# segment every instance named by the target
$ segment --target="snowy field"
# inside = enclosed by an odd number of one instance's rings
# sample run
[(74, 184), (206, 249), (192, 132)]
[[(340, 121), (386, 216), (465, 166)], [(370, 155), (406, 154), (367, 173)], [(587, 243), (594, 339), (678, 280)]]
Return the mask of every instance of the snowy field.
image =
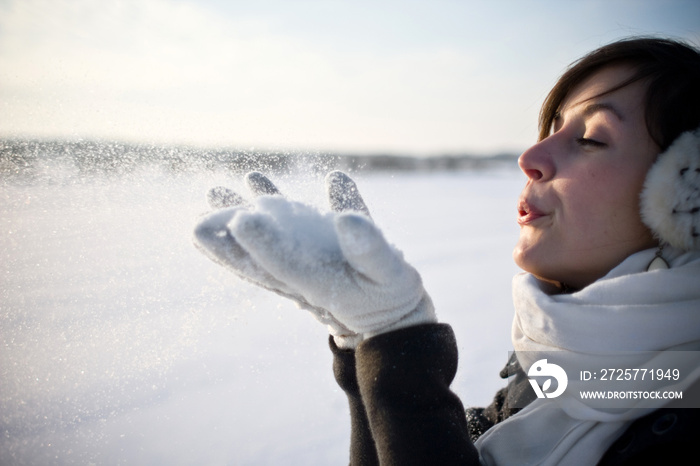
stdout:
[[(349, 418), (344, 394), (334, 384), (325, 329), (289, 302), (244, 283), (200, 254), (192, 245), (191, 234), (196, 218), (207, 210), (204, 193), (212, 186), (223, 184), (245, 192), (239, 180), (222, 173), (174, 175), (146, 169), (124, 176), (76, 179), (48, 169), (42, 180), (22, 183), (0, 181), (0, 436), (0, 465), (315, 465), (348, 464)], [(355, 177), (376, 222), (419, 271), (436, 305), (439, 319), (454, 326), (460, 350), (459, 372), (453, 387), (466, 405), (486, 405), (503, 382), (497, 375), (508, 356), (512, 313), (510, 283), (517, 270), (510, 256), (518, 231), (515, 219), (515, 202), (525, 178), (515, 169), (475, 172), (361, 174)], [(286, 195), (324, 207), (322, 176), (302, 174), (274, 178)]]

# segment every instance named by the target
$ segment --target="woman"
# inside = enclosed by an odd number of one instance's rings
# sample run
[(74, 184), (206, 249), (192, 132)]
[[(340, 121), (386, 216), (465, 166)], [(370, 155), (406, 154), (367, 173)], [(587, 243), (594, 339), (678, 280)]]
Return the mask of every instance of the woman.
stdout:
[[(195, 244), (207, 255), (252, 282), (290, 298), (329, 327), (336, 379), (349, 398), (352, 428), (350, 464), (677, 464), (690, 453), (699, 430), (695, 410), (676, 408), (672, 403), (640, 401), (607, 409), (581, 402), (568, 390), (554, 402), (529, 380), (523, 368), (541, 367), (541, 354), (615, 356), (621, 351), (632, 352), (636, 364), (668, 363), (677, 350), (700, 350), (700, 135), (700, 122), (700, 52), (679, 42), (647, 38), (622, 40), (596, 50), (571, 66), (548, 95), (541, 112), (539, 142), (520, 156), (519, 163), (528, 180), (517, 205), (521, 232), (513, 254), (516, 262), (526, 273), (514, 277), (514, 305), (513, 342), (516, 353), (501, 374), (511, 380), (488, 408), (466, 410), (449, 387), (457, 368), (457, 348), (451, 327), (437, 322), (433, 306), (418, 274), (386, 240), (374, 223), (353, 181), (336, 171), (326, 178), (332, 212), (324, 214), (304, 204), (284, 199), (268, 179), (257, 173), (247, 175), (248, 185), (257, 197), (252, 207), (228, 190), (217, 188), (210, 193), (210, 204), (223, 209), (203, 219), (195, 230)], [(672, 383), (689, 397), (700, 378), (700, 367), (695, 360), (683, 367), (683, 379)]]

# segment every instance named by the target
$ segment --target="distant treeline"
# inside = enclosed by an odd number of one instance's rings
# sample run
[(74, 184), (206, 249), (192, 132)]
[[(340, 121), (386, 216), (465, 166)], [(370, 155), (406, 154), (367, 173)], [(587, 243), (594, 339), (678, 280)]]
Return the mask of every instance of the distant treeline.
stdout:
[(66, 170), (80, 176), (88, 176), (93, 174), (114, 175), (123, 175), (147, 166), (154, 166), (169, 172), (227, 171), (236, 174), (255, 170), (270, 173), (288, 172), (300, 169), (322, 172), (337, 169), (353, 172), (372, 171), (438, 171), (483, 169), (501, 167), (517, 168), (516, 156), (512, 154), (485, 156), (463, 154), (420, 157), (385, 154), (366, 155), (269, 151), (251, 151), (231, 149), (208, 149), (178, 146), (143, 145), (113, 142), (87, 141), (10, 140), (0, 140), (0, 176), (4, 179), (29, 179), (45, 174), (47, 170)]

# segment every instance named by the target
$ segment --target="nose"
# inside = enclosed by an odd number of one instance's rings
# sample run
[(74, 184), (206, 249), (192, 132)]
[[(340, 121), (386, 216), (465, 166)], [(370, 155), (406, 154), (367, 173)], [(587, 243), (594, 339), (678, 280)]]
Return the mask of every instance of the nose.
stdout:
[(551, 136), (539, 142), (528, 149), (519, 157), (518, 162), (520, 168), (531, 181), (546, 181), (550, 179), (554, 176), (556, 170), (554, 160), (552, 154), (554, 142)]

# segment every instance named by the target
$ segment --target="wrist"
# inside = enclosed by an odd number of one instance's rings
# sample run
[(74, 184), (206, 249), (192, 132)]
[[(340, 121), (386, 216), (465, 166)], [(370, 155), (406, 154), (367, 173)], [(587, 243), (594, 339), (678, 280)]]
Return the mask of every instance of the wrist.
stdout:
[(354, 350), (360, 342), (362, 342), (365, 336), (361, 334), (350, 334), (348, 335), (332, 335), (334, 343), (339, 349)]
[(433, 303), (430, 297), (425, 293), (415, 309), (410, 312), (397, 321), (378, 329), (363, 333), (364, 339), (370, 338), (374, 336), (409, 327), (426, 324), (437, 323), (437, 319)]
[(355, 333), (347, 334), (338, 334), (331, 332), (336, 346), (341, 349), (355, 349), (359, 343), (366, 339), (382, 334), (406, 328), (420, 325), (437, 323), (437, 318), (431, 298), (426, 293), (416, 307), (410, 312), (398, 320), (378, 329), (365, 332), (359, 334)]

